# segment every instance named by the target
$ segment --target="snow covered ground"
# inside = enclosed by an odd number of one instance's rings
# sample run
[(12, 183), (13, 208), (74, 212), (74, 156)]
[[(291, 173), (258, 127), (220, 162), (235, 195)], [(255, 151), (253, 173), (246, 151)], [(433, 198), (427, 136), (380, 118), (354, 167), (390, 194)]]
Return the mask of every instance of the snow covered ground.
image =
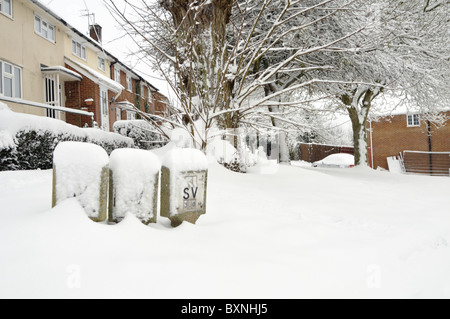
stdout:
[(118, 225), (97, 224), (88, 219), (75, 199), (67, 199), (51, 210), (51, 171), (0, 172), (0, 298), (7, 298), (450, 298), (450, 177), (407, 176), (358, 168), (339, 169), (306, 167), (300, 164), (269, 169), (272, 174), (239, 174), (227, 170), (217, 164), (209, 163), (207, 215), (201, 216), (196, 225), (183, 223), (179, 228), (171, 228), (169, 219), (159, 217), (157, 224), (145, 226), (130, 214)]

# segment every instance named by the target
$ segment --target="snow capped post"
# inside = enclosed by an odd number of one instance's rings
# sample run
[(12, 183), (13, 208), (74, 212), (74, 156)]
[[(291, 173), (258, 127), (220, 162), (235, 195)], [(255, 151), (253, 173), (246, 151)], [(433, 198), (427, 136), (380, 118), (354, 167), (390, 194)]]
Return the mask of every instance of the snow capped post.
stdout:
[(161, 207), (160, 212), (161, 216), (169, 218), (173, 227), (178, 227), (184, 220), (194, 224), (201, 215), (206, 213), (207, 178), (208, 168), (208, 162), (206, 156), (200, 151), (196, 149), (184, 148), (178, 148), (167, 153), (162, 163), (161, 176)]
[(65, 199), (76, 197), (82, 207), (93, 221), (100, 222), (106, 220), (109, 161), (109, 158), (105, 150), (96, 144), (77, 142), (62, 142), (55, 148), (53, 156), (53, 183), (52, 208)]
[(143, 224), (156, 223), (157, 217), (157, 211), (159, 176), (161, 166), (160, 161), (157, 156), (149, 151), (138, 149), (117, 149), (112, 152), (110, 156), (110, 174), (109, 203), (108, 218), (110, 222), (120, 222), (125, 216), (127, 212), (133, 213)]

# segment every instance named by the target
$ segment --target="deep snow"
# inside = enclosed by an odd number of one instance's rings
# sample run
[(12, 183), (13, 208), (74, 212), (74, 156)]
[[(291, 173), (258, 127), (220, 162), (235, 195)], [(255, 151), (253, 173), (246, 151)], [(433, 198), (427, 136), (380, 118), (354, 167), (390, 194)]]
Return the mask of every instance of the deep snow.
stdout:
[(67, 199), (51, 210), (51, 171), (0, 172), (0, 298), (326, 298), (450, 298), (450, 177), (409, 176), (358, 168), (339, 169), (307, 167), (298, 162), (296, 166), (280, 166), (245, 174), (234, 173), (210, 161), (209, 168), (207, 214), (200, 217), (196, 225), (184, 223), (179, 228), (171, 228), (169, 219), (158, 217), (158, 223), (146, 226), (130, 215), (117, 225), (98, 224), (88, 219), (75, 199)]

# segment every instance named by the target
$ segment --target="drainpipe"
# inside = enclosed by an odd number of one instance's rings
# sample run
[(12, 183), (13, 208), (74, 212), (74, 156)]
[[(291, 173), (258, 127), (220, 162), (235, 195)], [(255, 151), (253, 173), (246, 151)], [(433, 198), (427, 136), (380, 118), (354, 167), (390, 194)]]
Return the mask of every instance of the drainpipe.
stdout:
[[(113, 80), (115, 80), (115, 76), (113, 70), (112, 72), (112, 67), (119, 62), (117, 59), (114, 62), (110, 63), (110, 78)], [(112, 101), (109, 101), (109, 105), (114, 104), (115, 109), (117, 107), (115, 103), (121, 94), (122, 92), (121, 90), (113, 99)]]
[(427, 120), (427, 125), (428, 141), (429, 155), (429, 159), (430, 175), (432, 175), (433, 168), (432, 153), (432, 147), (431, 130), (431, 124), (429, 120)]
[(369, 121), (369, 126), (370, 140), (370, 144), (371, 162), (371, 167), (373, 170), (374, 166), (374, 158), (373, 141), (373, 133), (372, 122), (370, 118)]

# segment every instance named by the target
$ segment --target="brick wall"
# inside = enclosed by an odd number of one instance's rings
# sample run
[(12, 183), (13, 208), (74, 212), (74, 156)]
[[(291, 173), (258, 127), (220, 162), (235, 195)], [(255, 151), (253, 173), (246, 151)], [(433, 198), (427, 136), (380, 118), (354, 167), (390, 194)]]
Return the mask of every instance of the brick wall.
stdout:
[[(65, 85), (66, 103), (66, 107), (72, 108), (80, 110), (82, 109), (89, 112), (93, 112), (95, 114), (94, 119), (100, 125), (101, 121), (100, 102), (100, 92), (99, 85), (83, 75), (82, 81), (66, 82)], [(85, 116), (73, 114), (68, 115), (66, 121), (71, 124), (82, 127), (86, 125), (90, 127), (92, 126), (91, 119), (89, 116)], [(76, 72), (76, 70), (66, 64), (65, 67)], [(84, 101), (88, 99), (94, 99), (91, 104)]]
[[(167, 98), (163, 95), (157, 92), (152, 92), (153, 97), (152, 95), (149, 99), (149, 91), (146, 87), (143, 92), (139, 92), (141, 91), (140, 81), (132, 78), (131, 92), (126, 89), (127, 85), (126, 80), (127, 73), (121, 70), (120, 74), (120, 83), (125, 89), (117, 99), (118, 103), (119, 102), (127, 101), (133, 104), (137, 107), (143, 112), (148, 112), (152, 114), (156, 114), (162, 116), (167, 108)], [(126, 119), (126, 111), (122, 111), (121, 115), (122, 119)], [(112, 74), (114, 74), (114, 66), (113, 68)]]
[[(383, 167), (388, 170), (387, 157), (396, 156), (405, 150), (429, 152), (429, 141), (428, 136), (427, 121), (421, 119), (419, 127), (407, 127), (407, 114), (401, 114), (382, 118), (372, 122), (372, 135), (368, 132), (368, 147), (372, 145), (373, 155), (373, 168)], [(438, 128), (431, 123), (431, 150), (434, 152), (443, 152), (450, 151), (450, 123), (442, 127)], [(445, 113), (450, 117), (450, 112)], [(425, 167), (428, 164), (424, 163)]]
[(163, 95), (158, 92), (153, 92), (154, 110), (154, 114), (161, 116), (163, 116), (167, 111), (167, 98)]

